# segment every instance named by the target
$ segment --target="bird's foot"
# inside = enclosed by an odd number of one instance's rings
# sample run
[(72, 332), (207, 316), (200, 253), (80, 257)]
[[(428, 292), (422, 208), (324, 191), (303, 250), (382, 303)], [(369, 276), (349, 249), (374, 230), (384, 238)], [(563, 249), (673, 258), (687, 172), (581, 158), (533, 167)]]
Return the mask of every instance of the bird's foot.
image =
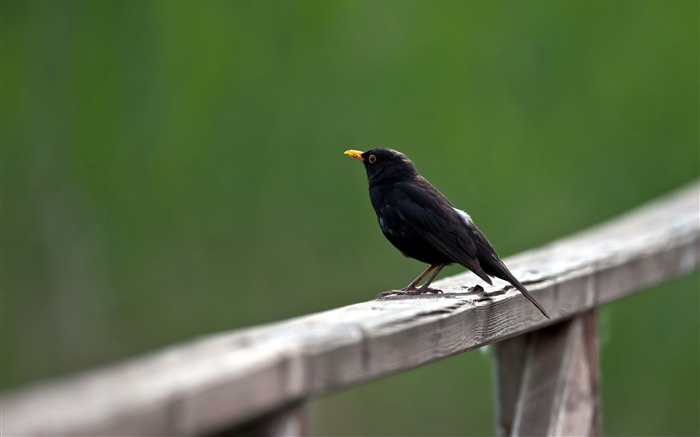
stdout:
[(426, 287), (414, 288), (407, 288), (400, 290), (389, 290), (381, 293), (377, 295), (376, 299), (380, 299), (392, 295), (417, 295), (430, 293), (435, 294), (443, 293), (442, 290)]
[(375, 299), (377, 299), (378, 300), (391, 295), (405, 295), (407, 291), (401, 290), (387, 290), (389, 291), (385, 291), (378, 294)]
[(440, 289), (436, 289), (428, 287), (421, 287), (410, 292), (407, 294), (413, 294), (415, 295), (424, 294), (430, 293), (435, 294), (439, 294), (444, 292)]

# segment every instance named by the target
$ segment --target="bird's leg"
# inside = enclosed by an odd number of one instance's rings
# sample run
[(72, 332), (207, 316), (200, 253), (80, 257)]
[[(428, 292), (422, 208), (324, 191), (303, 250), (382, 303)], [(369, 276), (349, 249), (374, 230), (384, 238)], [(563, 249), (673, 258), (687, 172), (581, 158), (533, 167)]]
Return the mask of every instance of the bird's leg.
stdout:
[[(434, 280), (437, 275), (445, 266), (445, 264), (432, 264), (406, 287), (401, 290), (391, 290), (380, 293), (377, 297), (377, 299), (391, 295), (415, 295), (427, 293), (441, 293), (441, 290), (429, 288), (430, 283)], [(430, 274), (429, 278), (420, 288), (416, 288), (416, 286), (427, 274)]]
[(416, 278), (409, 284), (400, 291), (411, 291), (416, 289), (417, 284), (419, 284), (421, 280), (437, 267), (438, 267), (438, 265), (432, 264), (425, 270)]
[(415, 291), (418, 293), (440, 293), (441, 290), (429, 288), (429, 286), (435, 278), (445, 266), (445, 264), (442, 264), (435, 266), (436, 268), (425, 283), (418, 289)]
[(398, 295), (419, 294), (418, 289), (416, 289), (416, 285), (426, 276), (432, 271), (441, 265), (436, 264), (432, 264), (416, 278), (409, 284), (401, 290), (391, 290), (383, 292), (377, 295), (377, 299), (388, 296), (393, 294)]

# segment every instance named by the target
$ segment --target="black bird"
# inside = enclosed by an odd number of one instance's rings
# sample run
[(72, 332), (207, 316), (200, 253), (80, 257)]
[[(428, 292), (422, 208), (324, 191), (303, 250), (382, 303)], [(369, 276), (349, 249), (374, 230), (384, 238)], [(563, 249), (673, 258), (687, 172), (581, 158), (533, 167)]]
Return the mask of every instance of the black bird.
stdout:
[[(458, 209), (440, 192), (418, 172), (410, 159), (400, 152), (385, 147), (362, 152), (348, 149), (344, 153), (363, 162), (368, 177), (370, 198), (384, 236), (406, 256), (428, 264), (428, 268), (403, 289), (384, 292), (379, 295), (437, 293), (441, 292), (428, 287), (436, 276), (447, 265), (457, 263), (471, 270), (487, 283), (492, 284), (490, 276), (502, 279), (510, 283), (537, 307), (545, 317), (549, 318), (548, 314), (530, 293), (513, 275), (499, 257), (491, 244), (474, 223), (467, 213)], [(422, 286), (416, 287), (426, 275), (430, 275)]]

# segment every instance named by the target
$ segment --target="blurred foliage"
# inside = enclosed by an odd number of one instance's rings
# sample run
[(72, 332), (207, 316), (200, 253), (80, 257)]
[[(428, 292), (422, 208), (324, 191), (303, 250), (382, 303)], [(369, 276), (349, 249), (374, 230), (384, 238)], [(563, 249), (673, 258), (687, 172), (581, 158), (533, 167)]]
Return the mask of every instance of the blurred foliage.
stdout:
[[(2, 261), (2, 368), (0, 386), (5, 389), (107, 363), (202, 334), (278, 320), (364, 300), (413, 278), (423, 266), (401, 256), (382, 238), (369, 204), (363, 168), (341, 154), (347, 148), (393, 147), (406, 152), (429, 179), (477, 221), (503, 255), (529, 249), (610, 218), (699, 176), (699, 7), (697, 1), (340, 1), (105, 1), (3, 0), (0, 7), (2, 31)], [(697, 273), (601, 310), (604, 426), (608, 434), (699, 434), (700, 303)], [(492, 434), (489, 356), (473, 352), (313, 402), (312, 433), (319, 435), (419, 435)]]

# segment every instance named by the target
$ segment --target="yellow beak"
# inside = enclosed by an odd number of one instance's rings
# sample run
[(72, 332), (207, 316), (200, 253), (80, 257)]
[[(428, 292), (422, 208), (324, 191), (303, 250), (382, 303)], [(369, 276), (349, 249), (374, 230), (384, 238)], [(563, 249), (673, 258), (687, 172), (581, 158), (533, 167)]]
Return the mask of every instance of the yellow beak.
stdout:
[(352, 157), (361, 161), (364, 161), (364, 158), (362, 156), (362, 154), (363, 152), (355, 150), (346, 150), (344, 153), (344, 154)]

